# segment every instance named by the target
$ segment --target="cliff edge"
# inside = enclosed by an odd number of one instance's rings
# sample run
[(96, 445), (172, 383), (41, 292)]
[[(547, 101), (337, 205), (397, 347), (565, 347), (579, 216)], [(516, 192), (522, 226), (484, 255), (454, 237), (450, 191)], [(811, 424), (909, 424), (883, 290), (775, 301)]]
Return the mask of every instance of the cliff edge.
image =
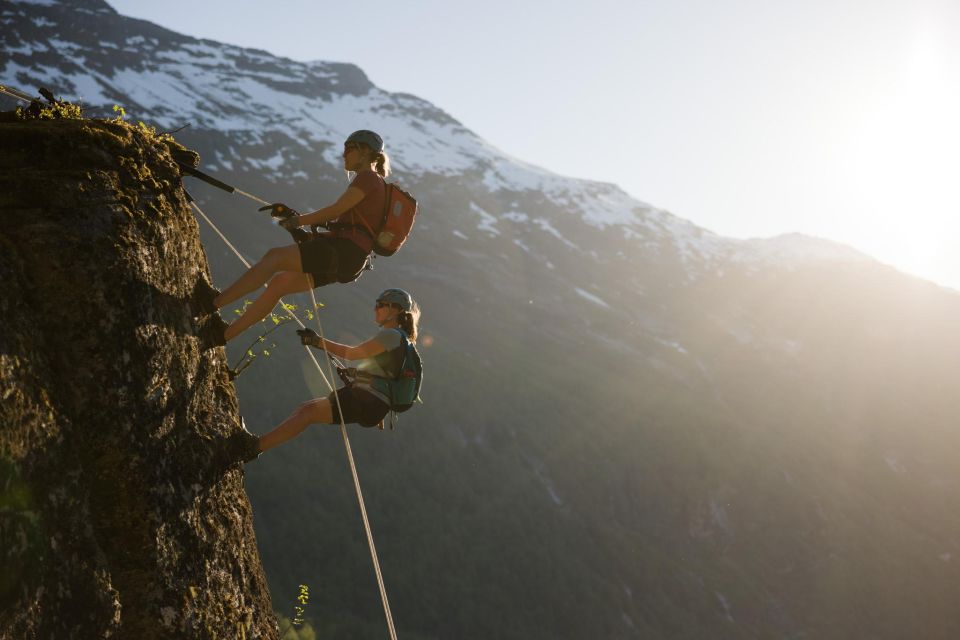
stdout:
[(252, 510), (242, 485), (242, 469), (215, 462), (226, 438), (241, 428), (235, 392), (227, 377), (224, 350), (202, 348), (195, 291), (209, 280), (207, 261), (167, 143), (149, 131), (120, 122), (78, 119), (6, 120), (0, 124), (0, 492), (0, 638), (276, 638), (278, 633), (252, 527)]

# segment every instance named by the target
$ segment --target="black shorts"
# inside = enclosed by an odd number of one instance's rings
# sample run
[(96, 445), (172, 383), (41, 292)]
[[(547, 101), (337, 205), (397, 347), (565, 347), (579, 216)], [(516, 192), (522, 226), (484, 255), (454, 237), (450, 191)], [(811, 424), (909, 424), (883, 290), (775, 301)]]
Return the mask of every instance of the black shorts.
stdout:
[(335, 282), (346, 283), (357, 280), (365, 266), (368, 254), (350, 240), (324, 235), (319, 235), (299, 245), (302, 272), (312, 275), (315, 288)]
[(389, 406), (377, 397), (363, 389), (348, 386), (340, 389), (328, 396), (332, 411), (334, 425), (341, 422), (336, 399), (334, 393), (338, 396), (343, 411), (345, 423), (356, 423), (366, 427), (375, 427), (382, 421), (389, 411)]

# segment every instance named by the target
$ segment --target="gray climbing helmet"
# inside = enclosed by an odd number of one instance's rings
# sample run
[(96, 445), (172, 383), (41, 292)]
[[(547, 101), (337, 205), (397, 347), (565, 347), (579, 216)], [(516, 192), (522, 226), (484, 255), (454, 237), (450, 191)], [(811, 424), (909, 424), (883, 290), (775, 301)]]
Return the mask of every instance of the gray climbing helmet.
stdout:
[(384, 149), (384, 143), (382, 137), (373, 131), (367, 130), (358, 130), (351, 134), (344, 143), (355, 143), (367, 145), (374, 153), (381, 153)]
[(409, 293), (401, 289), (391, 288), (383, 291), (377, 298), (377, 302), (383, 302), (399, 306), (402, 310), (407, 312), (411, 311), (413, 304), (413, 299)]

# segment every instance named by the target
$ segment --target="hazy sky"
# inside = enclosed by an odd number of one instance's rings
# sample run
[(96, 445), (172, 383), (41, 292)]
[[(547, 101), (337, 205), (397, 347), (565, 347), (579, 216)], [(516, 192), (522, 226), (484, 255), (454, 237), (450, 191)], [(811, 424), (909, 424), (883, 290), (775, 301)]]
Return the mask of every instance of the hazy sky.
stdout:
[(508, 154), (563, 174), (614, 182), (636, 197), (726, 236), (755, 237), (797, 231), (846, 243), (903, 270), (960, 290), (960, 57), (960, 0), (598, 0), (564, 3), (529, 0), (355, 2), (212, 0), (108, 0), (120, 13), (149, 20), (182, 33), (265, 50), (297, 60), (327, 60), (357, 63), (380, 88), (411, 93), (433, 102)]

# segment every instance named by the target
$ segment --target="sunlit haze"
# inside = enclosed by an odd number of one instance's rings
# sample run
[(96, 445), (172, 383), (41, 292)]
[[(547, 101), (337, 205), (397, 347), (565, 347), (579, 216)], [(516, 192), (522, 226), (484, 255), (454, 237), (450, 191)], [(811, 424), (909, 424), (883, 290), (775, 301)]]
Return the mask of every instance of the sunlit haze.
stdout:
[(590, 3), (508, 2), (497, 0), (467, 4), (431, 1), (350, 3), (224, 1), (151, 3), (140, 0), (108, 0), (119, 11), (194, 36), (260, 49), (298, 60), (326, 60), (356, 63), (382, 89), (415, 94), (436, 104), (506, 153), (562, 174), (613, 182), (634, 196), (723, 235), (754, 238), (798, 231), (847, 244), (905, 271), (960, 290), (960, 253), (953, 247), (960, 232), (960, 72), (960, 3), (953, 1), (820, 0), (797, 2), (622, 1), (600, 0)]

